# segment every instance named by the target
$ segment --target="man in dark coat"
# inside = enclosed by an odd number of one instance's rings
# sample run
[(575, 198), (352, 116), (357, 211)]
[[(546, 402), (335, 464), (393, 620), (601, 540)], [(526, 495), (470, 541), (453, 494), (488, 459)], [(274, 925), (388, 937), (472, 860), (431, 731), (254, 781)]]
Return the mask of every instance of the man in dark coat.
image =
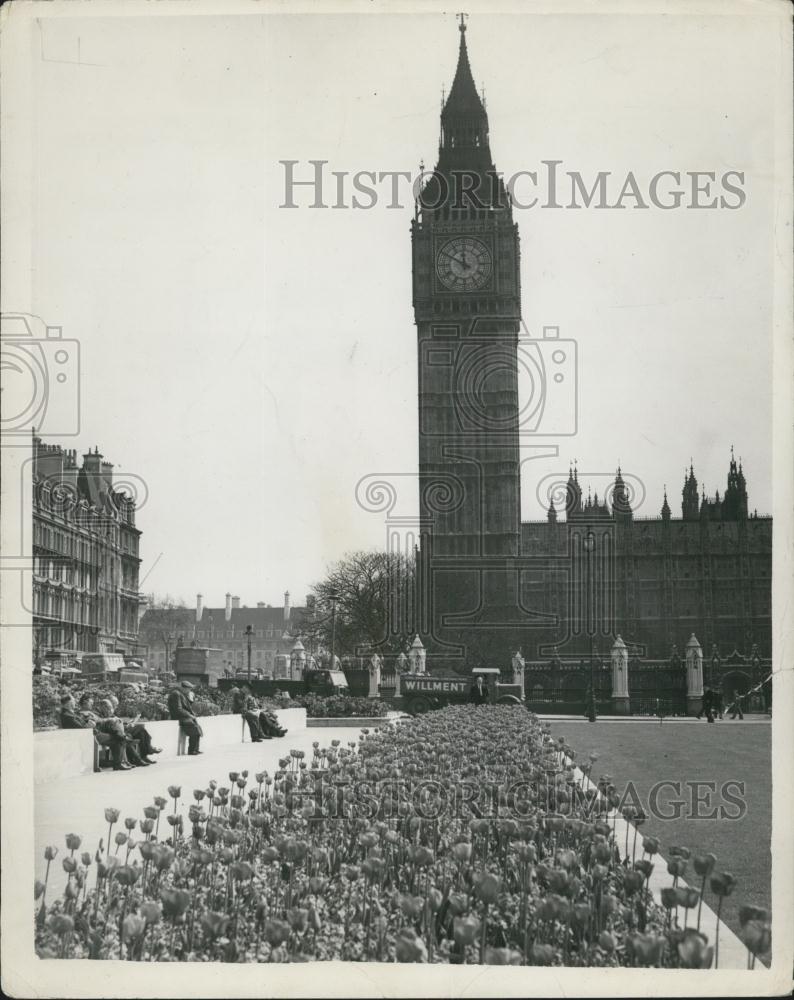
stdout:
[(712, 689), (708, 687), (704, 687), (703, 694), (701, 700), (701, 707), (695, 718), (700, 719), (705, 712), (707, 720), (707, 722), (714, 723), (714, 693)]
[(745, 695), (735, 690), (733, 703), (730, 707), (730, 719), (736, 719), (737, 715), (740, 719), (744, 719), (743, 706)]
[[(109, 695), (95, 706), (93, 694), (89, 691), (85, 691), (81, 696), (79, 702), (79, 713), (82, 718), (89, 721), (95, 728), (98, 720), (118, 717), (118, 699), (113, 695)], [(140, 755), (145, 763), (157, 763), (149, 759), (152, 754), (159, 754), (162, 749), (154, 747), (151, 736), (143, 723), (138, 720), (142, 717), (138, 717), (132, 721), (122, 720), (128, 743), (132, 740), (137, 742), (140, 749)], [(135, 754), (127, 756), (136, 765), (138, 763), (131, 757)]]
[(193, 707), (189, 693), (193, 691), (193, 685), (187, 681), (182, 681), (180, 687), (174, 687), (168, 695), (168, 707), (171, 719), (178, 720), (181, 728), (188, 736), (188, 755), (194, 755), (200, 754), (199, 745), (200, 738), (203, 734), (202, 730), (193, 711)]
[(232, 698), (232, 709), (236, 714), (240, 714), (247, 724), (249, 728), (250, 737), (252, 742), (261, 742), (263, 739), (263, 734), (260, 728), (258, 711), (257, 713), (249, 704), (249, 697), (244, 691), (235, 686), (230, 691)]
[(61, 699), (60, 721), (63, 728), (68, 729), (93, 729), (94, 738), (100, 745), (108, 747), (111, 753), (114, 771), (132, 769), (126, 758), (126, 738), (121, 720), (115, 719), (101, 720), (87, 712), (85, 716), (76, 710), (74, 698), (70, 694), (66, 694)]
[(470, 702), (476, 705), (481, 705), (487, 703), (489, 699), (489, 690), (482, 675), (478, 675), (475, 682), (471, 688), (469, 698)]

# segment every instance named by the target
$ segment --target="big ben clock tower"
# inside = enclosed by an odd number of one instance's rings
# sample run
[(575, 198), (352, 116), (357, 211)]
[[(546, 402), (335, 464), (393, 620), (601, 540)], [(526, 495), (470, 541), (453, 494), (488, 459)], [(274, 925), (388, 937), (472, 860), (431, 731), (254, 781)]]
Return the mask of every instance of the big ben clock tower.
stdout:
[(481, 623), (516, 617), (515, 572), (508, 568), (520, 551), (520, 508), (517, 357), (520, 319), (519, 238), (508, 195), (491, 159), (487, 112), (474, 83), (468, 58), (465, 19), (461, 14), (459, 56), (454, 81), (442, 109), (438, 164), (418, 197), (412, 228), (413, 260), (413, 303), (418, 338), (419, 458), (420, 512), (423, 528), (424, 577), (424, 604), (430, 607), (428, 630), (441, 637), (441, 621)]

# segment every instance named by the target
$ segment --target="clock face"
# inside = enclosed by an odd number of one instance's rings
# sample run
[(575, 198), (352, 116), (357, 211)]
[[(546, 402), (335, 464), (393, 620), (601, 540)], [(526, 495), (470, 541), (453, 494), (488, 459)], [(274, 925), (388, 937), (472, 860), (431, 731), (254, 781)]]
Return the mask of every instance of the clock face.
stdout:
[(470, 237), (455, 237), (442, 245), (437, 254), (436, 267), (439, 280), (447, 289), (457, 292), (468, 292), (478, 290), (486, 284), (492, 272), (492, 257), (488, 246), (480, 240)]

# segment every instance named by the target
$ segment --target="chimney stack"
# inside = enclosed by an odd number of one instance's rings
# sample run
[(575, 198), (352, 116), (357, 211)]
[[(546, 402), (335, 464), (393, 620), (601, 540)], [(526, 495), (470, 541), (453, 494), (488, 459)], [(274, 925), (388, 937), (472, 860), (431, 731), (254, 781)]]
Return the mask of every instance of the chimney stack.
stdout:
[(290, 593), (287, 589), (284, 594), (284, 607), (283, 611), (284, 621), (287, 622), (290, 620)]
[(227, 622), (231, 619), (232, 603), (232, 597), (231, 593), (227, 592), (226, 595), (225, 618)]
[(232, 608), (235, 609), (239, 609), (240, 607), (240, 597), (235, 595), (232, 599)]
[(202, 618), (203, 614), (203, 597), (200, 593), (196, 595), (196, 622), (200, 622)]

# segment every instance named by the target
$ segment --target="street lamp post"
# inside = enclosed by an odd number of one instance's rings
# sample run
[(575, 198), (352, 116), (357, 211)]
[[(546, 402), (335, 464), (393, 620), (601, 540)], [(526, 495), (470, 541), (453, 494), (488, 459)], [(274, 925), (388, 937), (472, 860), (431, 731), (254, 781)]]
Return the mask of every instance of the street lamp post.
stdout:
[(251, 624), (247, 624), (244, 634), (245, 634), (247, 641), (247, 680), (250, 685), (251, 679), (251, 669), (252, 647), (251, 642), (253, 634), (253, 629)]
[(583, 541), (583, 545), (586, 553), (586, 596), (587, 604), (586, 617), (587, 629), (589, 637), (590, 693), (587, 715), (589, 721), (595, 722), (597, 717), (596, 706), (595, 677), (594, 651), (593, 646), (594, 642), (595, 618), (593, 603), (592, 556), (595, 546), (596, 539), (592, 530), (588, 529)]
[(334, 661), (335, 653), (335, 641), (336, 619), (336, 603), (338, 599), (338, 593), (335, 591), (330, 591), (328, 597), (331, 602), (331, 617), (332, 625), (330, 659), (330, 669), (334, 671), (335, 665)]

